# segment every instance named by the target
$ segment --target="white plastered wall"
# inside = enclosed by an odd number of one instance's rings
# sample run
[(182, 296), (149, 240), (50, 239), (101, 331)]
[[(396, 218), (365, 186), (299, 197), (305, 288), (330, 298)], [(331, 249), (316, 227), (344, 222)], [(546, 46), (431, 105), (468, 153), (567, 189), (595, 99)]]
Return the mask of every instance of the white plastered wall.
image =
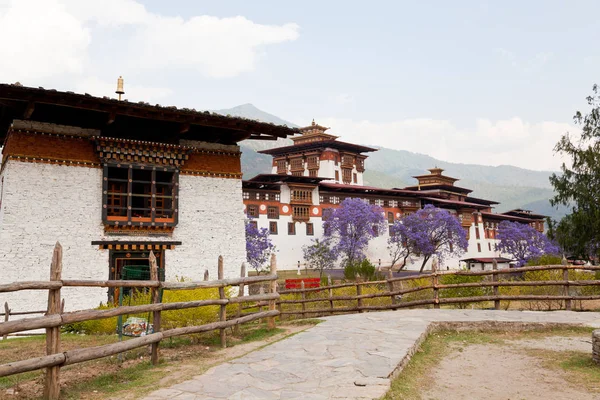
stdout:
[[(226, 277), (239, 276), (240, 265), (245, 259), (245, 247), (241, 182), (237, 179), (213, 178), (193, 176), (180, 176), (179, 207), (179, 222), (172, 237), (118, 236), (105, 236), (101, 217), (102, 197), (102, 170), (98, 168), (73, 167), (38, 163), (26, 163), (8, 160), (2, 175), (4, 179), (3, 196), (0, 212), (2, 219), (0, 226), (0, 257), (1, 283), (32, 280), (48, 280), (53, 248), (57, 240), (63, 247), (63, 278), (103, 280), (108, 278), (109, 250), (100, 250), (90, 242), (99, 240), (144, 241), (181, 241), (182, 245), (165, 252), (166, 280), (173, 280), (176, 276), (202, 280), (204, 269), (209, 269), (211, 279), (216, 279), (218, 255), (223, 255)], [(66, 300), (66, 310), (92, 308), (107, 300), (107, 288), (64, 288), (61, 293)], [(47, 291), (22, 291), (0, 294), (0, 306), (7, 300), (12, 311), (29, 311), (46, 309)]]

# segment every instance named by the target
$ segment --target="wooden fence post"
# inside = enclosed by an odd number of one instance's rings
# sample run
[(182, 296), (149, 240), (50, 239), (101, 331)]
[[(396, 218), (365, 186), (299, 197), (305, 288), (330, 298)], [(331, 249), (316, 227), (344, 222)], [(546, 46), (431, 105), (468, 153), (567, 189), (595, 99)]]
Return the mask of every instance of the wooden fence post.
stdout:
[[(158, 268), (156, 258), (152, 250), (149, 257), (150, 267), (150, 280), (154, 281), (158, 281), (160, 280)], [(151, 344), (151, 361), (153, 365), (158, 365), (159, 359), (159, 347), (160, 341)], [(161, 329), (161, 311), (159, 310), (153, 312), (153, 331), (158, 333)], [(161, 301), (160, 291), (161, 291), (160, 287), (151, 289), (151, 300), (153, 304), (160, 303)]]
[[(243, 297), (244, 295), (245, 288), (245, 284), (243, 282), (239, 284), (238, 297)], [(246, 274), (246, 266), (244, 261), (241, 265), (240, 276), (241, 278), (245, 278)], [(238, 303), (238, 309), (236, 314), (236, 318), (240, 318), (241, 316), (243, 303)], [(234, 327), (234, 335), (237, 335), (236, 336), (240, 334), (240, 327), (237, 323)]]
[(433, 272), (432, 280), (434, 295), (434, 309), (438, 309), (440, 308), (439, 299), (438, 278), (438, 274), (436, 266), (436, 264), (432, 262), (432, 274)]
[[(333, 289), (329, 288), (328, 291), (329, 300), (330, 308), (330, 314), (333, 314), (334, 310), (334, 303), (332, 299), (333, 295)], [(327, 284), (328, 286), (332, 286), (331, 274), (328, 274), (327, 279)]]
[[(224, 279), (224, 266), (223, 257), (220, 255), (218, 259), (218, 280)], [(220, 328), (220, 337), (221, 345), (224, 349), (227, 346), (226, 341), (226, 328)], [(220, 306), (220, 322), (226, 322), (226, 305), (224, 304)], [(220, 299), (226, 299), (225, 292), (225, 288), (220, 286), (218, 290)]]
[[(60, 394), (60, 385), (59, 381), (60, 375), (60, 366), (47, 367), (46, 370), (44, 392), (44, 398), (50, 400), (58, 399)], [(61, 352), (60, 334), (60, 326), (55, 327), (46, 328), (46, 339), (47, 355), (57, 354)], [(62, 247), (58, 241), (54, 248), (51, 266), (50, 277), (50, 281), (60, 281), (62, 270)], [(61, 294), (60, 289), (50, 289), (48, 293), (48, 302), (47, 315), (59, 314), (61, 306)]]
[[(11, 311), (9, 307), (7, 302), (6, 301), (4, 305), (5, 313), (4, 318), (4, 322), (8, 322), (10, 313)], [(6, 334), (3, 336), (3, 340), (7, 340), (8, 336), (8, 334)]]
[[(565, 281), (563, 289), (563, 292), (564, 296), (570, 296), (569, 283), (568, 269), (567, 268), (563, 268), (563, 280)], [(566, 310), (571, 311), (572, 309), (572, 303), (571, 299), (565, 299), (565, 304)], [(566, 267), (568, 263), (568, 262), (564, 256), (561, 264)]]
[[(360, 284), (359, 276), (357, 273), (355, 276), (356, 286), (356, 290), (357, 296), (361, 296), (362, 294), (362, 287)], [(357, 300), (357, 307), (359, 311), (359, 313), (363, 313), (362, 306), (362, 298), (358, 297)]]
[[(305, 289), (305, 284), (303, 279), (301, 282), (301, 299), (304, 300), (306, 299), (306, 296), (304, 291)], [(302, 317), (303, 319), (306, 318), (306, 313), (305, 315), (306, 307), (306, 303), (303, 300), (302, 304)]]
[[(493, 295), (496, 299), (497, 298), (499, 294), (499, 287), (496, 285), (497, 286), (493, 286)], [(494, 309), (496, 310), (500, 310), (500, 300), (494, 300)], [(493, 271), (497, 271), (498, 267), (496, 259), (493, 259)], [(498, 276), (495, 272), (492, 276), (492, 282), (498, 282)]]
[[(387, 281), (388, 286), (388, 290), (390, 293), (394, 291), (395, 290), (394, 283), (394, 282), (390, 280), (393, 278), (393, 272), (391, 266), (390, 269), (388, 271), (388, 283)], [(396, 300), (394, 295), (390, 295), (391, 304), (394, 305), (396, 304)]]
[[(270, 273), (272, 275), (277, 275), (277, 264), (276, 255), (274, 252), (271, 256)], [(277, 294), (277, 284), (278, 286), (277, 280), (270, 281), (270, 287), (269, 294)], [(268, 317), (267, 321), (267, 325), (268, 329), (275, 329), (275, 317)], [(276, 299), (271, 299), (273, 300), (269, 300), (269, 304), (268, 309), (270, 311), (276, 311)]]

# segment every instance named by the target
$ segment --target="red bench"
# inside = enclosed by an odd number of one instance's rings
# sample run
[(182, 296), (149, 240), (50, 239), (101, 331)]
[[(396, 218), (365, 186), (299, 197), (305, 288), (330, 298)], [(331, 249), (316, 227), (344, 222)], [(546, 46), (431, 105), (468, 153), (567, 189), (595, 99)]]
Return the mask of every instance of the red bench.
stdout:
[(299, 279), (286, 279), (285, 282), (285, 288), (288, 289), (300, 289), (301, 287), (301, 282), (304, 281), (304, 287), (307, 288), (315, 288), (320, 287), (321, 279), (319, 278), (301, 278)]

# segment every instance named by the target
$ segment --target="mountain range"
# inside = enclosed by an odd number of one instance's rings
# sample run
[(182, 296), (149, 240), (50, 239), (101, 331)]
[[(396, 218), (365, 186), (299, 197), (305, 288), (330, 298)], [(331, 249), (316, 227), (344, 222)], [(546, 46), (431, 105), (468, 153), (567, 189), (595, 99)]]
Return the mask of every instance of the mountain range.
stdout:
[[(400, 188), (416, 184), (416, 180), (413, 176), (427, 173), (428, 168), (439, 167), (445, 169), (445, 174), (460, 179), (457, 185), (473, 190), (472, 196), (501, 202), (495, 208), (495, 212), (502, 212), (517, 208), (527, 209), (560, 220), (568, 211), (567, 207), (553, 208), (548, 201), (554, 193), (549, 181), (550, 171), (534, 171), (508, 165), (490, 166), (471, 164), (452, 163), (436, 159), (427, 155), (401, 150), (395, 150), (363, 143), (357, 143), (374, 147), (379, 150), (371, 153), (365, 163), (364, 185), (386, 188)], [(241, 143), (242, 155), (242, 169), (245, 180), (261, 173), (270, 173), (272, 162), (271, 156), (257, 153), (258, 151), (292, 144), (290, 139), (280, 139), (276, 141), (254, 141), (248, 140)], [(261, 110), (250, 104), (245, 104), (233, 108), (213, 111), (220, 114), (235, 116), (293, 127), (297, 125)]]

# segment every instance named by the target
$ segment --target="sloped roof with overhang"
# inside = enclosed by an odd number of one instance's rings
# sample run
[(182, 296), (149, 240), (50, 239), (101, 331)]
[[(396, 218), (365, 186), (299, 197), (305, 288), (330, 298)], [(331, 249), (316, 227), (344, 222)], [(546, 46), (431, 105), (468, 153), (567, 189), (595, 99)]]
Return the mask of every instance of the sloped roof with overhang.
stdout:
[(307, 151), (328, 148), (357, 153), (370, 152), (378, 151), (377, 149), (336, 140), (324, 140), (320, 141), (317, 141), (306, 143), (270, 149), (259, 151), (259, 153), (273, 155), (271, 156), (289, 155), (296, 153), (302, 153)]
[(227, 144), (235, 144), (244, 139), (274, 140), (299, 133), (298, 129), (243, 118), (224, 116), (206, 111), (138, 102), (121, 101), (106, 97), (96, 97), (89, 94), (80, 94), (49, 89), (26, 87), (19, 84), (0, 84), (0, 141), (4, 139), (13, 119), (28, 120), (100, 130), (102, 136), (176, 144), (181, 139)]

